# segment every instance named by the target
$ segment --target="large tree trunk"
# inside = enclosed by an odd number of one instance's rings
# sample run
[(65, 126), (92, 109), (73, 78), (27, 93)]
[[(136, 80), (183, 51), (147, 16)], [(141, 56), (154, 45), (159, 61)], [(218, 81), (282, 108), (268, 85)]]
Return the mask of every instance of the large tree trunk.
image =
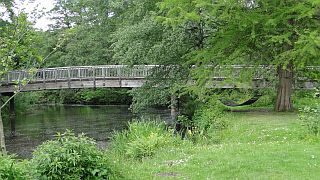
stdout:
[(282, 64), (281, 66), (280, 64), (277, 70), (279, 81), (279, 83), (277, 87), (278, 88), (277, 93), (277, 97), (275, 107), (275, 111), (279, 112), (286, 111), (290, 111), (293, 109), (291, 97), (292, 92), (293, 78), (293, 67), (292, 63), (289, 63), (286, 68), (283, 68)]

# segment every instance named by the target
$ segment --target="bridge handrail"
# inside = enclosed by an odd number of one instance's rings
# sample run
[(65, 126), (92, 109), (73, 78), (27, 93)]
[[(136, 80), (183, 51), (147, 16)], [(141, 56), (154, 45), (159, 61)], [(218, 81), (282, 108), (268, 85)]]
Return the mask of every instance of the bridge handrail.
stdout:
[(10, 71), (6, 74), (4, 76), (1, 81), (2, 84), (7, 84), (26, 79), (30, 79), (32, 76), (32, 82), (43, 81), (58, 80), (65, 79), (63, 80), (74, 79), (97, 78), (113, 78), (124, 77), (141, 78), (150, 75), (152, 69), (160, 65), (136, 65), (132, 66), (124, 65), (100, 65), (98, 66), (75, 66), (65, 67), (49, 68), (25, 70), (18, 70)]
[[(109, 78), (120, 78), (124, 77), (131, 78), (144, 78), (150, 75), (154, 71), (156, 67), (169, 67), (171, 66), (155, 65), (135, 65), (131, 66), (127, 65), (98, 65), (96, 66), (76, 66), (64, 67), (48, 68), (29, 70), (21, 70), (9, 71), (1, 80), (1, 84), (8, 84), (22, 81), (25, 79), (31, 79), (31, 82), (44, 82), (49, 81), (68, 80), (68, 81), (76, 79), (80, 80), (84, 79)], [(266, 75), (275, 74), (275, 66), (269, 65), (257, 65), (259, 66), (251, 65), (221, 65), (217, 66), (207, 66), (212, 67), (218, 71), (214, 71), (214, 77), (225, 77), (226, 71), (231, 70), (233, 74), (241, 74), (239, 70), (247, 68), (254, 70), (254, 78), (262, 78)], [(320, 70), (320, 66), (307, 66), (306, 69), (311, 69)]]

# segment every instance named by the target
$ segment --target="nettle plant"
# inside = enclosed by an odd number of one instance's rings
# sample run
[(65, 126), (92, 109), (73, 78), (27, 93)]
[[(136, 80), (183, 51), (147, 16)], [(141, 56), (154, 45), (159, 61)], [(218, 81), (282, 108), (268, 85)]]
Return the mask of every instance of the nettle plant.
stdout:
[(318, 136), (320, 136), (320, 91), (318, 88), (314, 96), (318, 99), (317, 103), (315, 107), (310, 107), (308, 106), (301, 109), (300, 110), (299, 118), (302, 120), (303, 124), (307, 129), (309, 133)]

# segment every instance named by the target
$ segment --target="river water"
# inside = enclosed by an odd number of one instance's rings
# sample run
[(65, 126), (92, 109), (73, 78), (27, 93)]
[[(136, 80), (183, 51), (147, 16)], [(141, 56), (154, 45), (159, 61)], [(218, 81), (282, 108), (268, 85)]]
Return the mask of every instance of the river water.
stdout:
[(30, 158), (35, 147), (45, 141), (52, 139), (57, 132), (63, 132), (67, 129), (73, 130), (76, 133), (84, 133), (96, 140), (99, 147), (104, 148), (107, 146), (108, 142), (114, 131), (123, 129), (127, 127), (127, 123), (133, 119), (137, 119), (142, 116), (148, 118), (148, 117), (155, 118), (160, 118), (167, 121), (170, 121), (170, 114), (169, 110), (153, 109), (148, 110), (145, 114), (134, 115), (128, 110), (129, 106), (58, 106), (45, 105), (41, 106), (37, 106), (30, 112), (25, 112), (17, 115), (16, 122), (16, 136), (12, 137), (11, 135), (9, 122), (5, 121), (4, 124), (6, 140), (7, 152), (16, 154), (21, 158)]

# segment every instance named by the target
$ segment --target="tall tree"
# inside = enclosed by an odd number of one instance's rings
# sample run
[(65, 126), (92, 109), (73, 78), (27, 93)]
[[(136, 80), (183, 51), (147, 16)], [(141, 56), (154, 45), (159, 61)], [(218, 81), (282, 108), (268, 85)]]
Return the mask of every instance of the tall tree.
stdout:
[[(185, 18), (185, 12), (193, 12), (188, 5), (193, 4), (196, 9), (204, 9), (209, 10), (210, 15), (217, 27), (216, 31), (209, 36), (206, 41), (206, 46), (200, 51), (195, 52), (191, 57), (191, 61), (201, 61), (201, 66), (197, 67), (196, 73), (200, 78), (203, 73), (203, 66), (215, 64), (233, 64), (237, 63), (263, 65), (273, 65), (277, 67), (278, 80), (277, 91), (277, 95), (275, 107), (275, 111), (286, 111), (292, 109), (292, 104), (291, 97), (294, 72), (300, 68), (319, 62), (320, 53), (319, 34), (320, 16), (319, 14), (320, 2), (316, 0), (300, 0), (302, 1), (290, 0), (285, 1), (273, 0), (269, 1), (259, 0), (242, 1), (234, 0), (227, 1), (223, 0), (211, 1), (207, 0), (185, 1), (180, 1), (179, 6), (173, 6), (171, 0), (165, 0), (162, 4), (162, 9), (167, 10), (166, 17), (170, 20), (178, 18), (180, 20)], [(192, 13), (192, 19), (199, 19), (197, 13)], [(202, 82), (201, 78), (197, 79)]]
[(133, 103), (132, 107), (134, 112), (153, 105), (168, 105), (170, 95), (179, 89), (179, 84), (185, 84), (185, 81), (188, 77), (188, 73), (182, 65), (185, 60), (183, 56), (193, 48), (193, 43), (189, 35), (184, 28), (177, 28), (175, 29), (169, 28), (156, 20), (159, 0), (149, 1), (136, 0), (128, 1), (113, 1), (114, 17), (115, 19), (119, 20), (117, 24), (118, 28), (112, 35), (113, 43), (111, 47), (114, 53), (113, 57), (113, 61), (117, 63), (131, 65), (144, 64), (155, 65), (153, 64), (162, 65), (158, 67), (156, 72), (151, 75), (147, 84), (143, 87), (132, 91), (133, 99)]
[(48, 46), (46, 46), (46, 51), (49, 52), (54, 48), (57, 41), (63, 36), (68, 36), (68, 40), (63, 47), (60, 47), (47, 62), (46, 66), (59, 66), (82, 65), (87, 65), (106, 64), (110, 63), (112, 55), (111, 51), (109, 49), (110, 44), (111, 44), (109, 36), (115, 30), (114, 20), (111, 14), (111, 9), (108, 1), (102, 0), (92, 0), (86, 1), (82, 0), (78, 1), (71, 0), (65, 1), (57, 0), (55, 6), (51, 11), (53, 20), (56, 20), (57, 23), (53, 25), (51, 31), (44, 33), (49, 36), (48, 41)]
[[(22, 13), (18, 15), (10, 15), (10, 21), (3, 20), (6, 21), (0, 27), (1, 31), (0, 32), (0, 75), (1, 77), (10, 70), (36, 66), (41, 58), (38, 54), (35, 44), (37, 41), (37, 35), (32, 27), (31, 23), (27, 21), (27, 15)], [(1, 112), (2, 110), (8, 102), (7, 100), (3, 105), (1, 103), (0, 110), (0, 147), (2, 152), (6, 151), (5, 147), (5, 143), (3, 127)]]
[[(5, 19), (5, 16), (6, 12), (9, 12), (11, 17), (13, 13), (12, 7), (13, 1), (9, 0), (4, 0), (0, 1), (0, 7), (5, 9), (5, 11), (0, 13), (0, 28), (1, 32), (0, 37), (0, 41), (3, 47), (3, 43), (7, 40), (3, 40), (4, 36), (5, 38), (5, 33), (3, 33), (3, 29), (9, 24)], [(5, 139), (4, 132), (2, 117), (1, 110), (0, 108), (0, 152), (5, 153), (6, 153)], [(4, 73), (8, 66), (6, 62), (4, 61), (3, 63), (2, 60), (0, 65), (3, 67), (0, 70), (0, 75)], [(0, 97), (1, 99), (1, 95), (0, 93)], [(2, 106), (1, 102), (0, 105)]]

